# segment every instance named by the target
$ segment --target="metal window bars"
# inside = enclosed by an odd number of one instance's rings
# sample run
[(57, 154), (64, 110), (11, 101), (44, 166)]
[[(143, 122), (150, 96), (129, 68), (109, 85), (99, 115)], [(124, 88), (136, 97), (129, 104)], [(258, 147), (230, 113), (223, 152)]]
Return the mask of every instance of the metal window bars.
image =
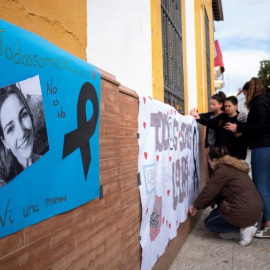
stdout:
[(164, 81), (164, 98), (165, 102), (171, 105), (177, 109), (180, 113), (184, 114), (184, 86), (183, 79), (184, 81), (183, 72), (183, 56), (182, 37), (181, 32), (182, 28), (181, 21), (181, 0), (162, 0), (161, 4), (162, 12), (162, 25), (163, 47), (163, 59)]

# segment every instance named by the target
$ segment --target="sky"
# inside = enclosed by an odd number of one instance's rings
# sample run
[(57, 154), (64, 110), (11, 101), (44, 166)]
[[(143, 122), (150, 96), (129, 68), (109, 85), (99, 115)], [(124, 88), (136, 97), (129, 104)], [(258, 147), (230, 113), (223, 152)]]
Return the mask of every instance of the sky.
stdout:
[(224, 75), (225, 87), (221, 90), (228, 93), (237, 93), (238, 88), (242, 88), (245, 82), (251, 79), (251, 77), (257, 76), (260, 66), (260, 61), (265, 60), (270, 60), (270, 0), (222, 0), (224, 21), (214, 21), (215, 31), (214, 38), (218, 40), (221, 48), (225, 70)]

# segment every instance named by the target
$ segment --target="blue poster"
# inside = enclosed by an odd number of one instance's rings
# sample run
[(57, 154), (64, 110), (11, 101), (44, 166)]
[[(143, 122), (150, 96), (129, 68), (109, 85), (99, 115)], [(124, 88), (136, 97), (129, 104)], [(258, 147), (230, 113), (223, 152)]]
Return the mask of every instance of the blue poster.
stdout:
[(84, 61), (66, 52), (37, 35), (20, 28), (0, 19), (0, 68), (1, 72), (0, 81), (0, 238), (3, 237), (58, 214), (75, 208), (90, 201), (99, 196), (99, 129), (100, 107), (100, 74), (96, 68)]

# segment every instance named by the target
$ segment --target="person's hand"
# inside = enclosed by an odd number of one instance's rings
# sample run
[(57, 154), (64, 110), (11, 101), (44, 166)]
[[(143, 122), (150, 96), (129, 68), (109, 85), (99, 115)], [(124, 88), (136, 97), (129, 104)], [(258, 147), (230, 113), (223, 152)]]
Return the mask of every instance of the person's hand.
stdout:
[(192, 117), (193, 116), (196, 120), (199, 120), (200, 119), (200, 115), (197, 113), (193, 113)]
[(192, 204), (189, 209), (189, 212), (191, 216), (195, 216), (197, 212), (197, 208), (196, 210)]
[(242, 134), (241, 132), (235, 132), (234, 135), (235, 137), (239, 137), (243, 135)]
[(198, 114), (198, 109), (197, 108), (193, 108), (192, 110), (191, 108), (190, 115), (193, 116), (194, 116)]
[(199, 112), (198, 114), (198, 109), (197, 108), (193, 108), (190, 112), (190, 115), (194, 117), (196, 119), (200, 119)]
[(237, 130), (237, 125), (235, 124), (230, 123), (226, 123), (224, 127), (225, 130), (236, 132)]

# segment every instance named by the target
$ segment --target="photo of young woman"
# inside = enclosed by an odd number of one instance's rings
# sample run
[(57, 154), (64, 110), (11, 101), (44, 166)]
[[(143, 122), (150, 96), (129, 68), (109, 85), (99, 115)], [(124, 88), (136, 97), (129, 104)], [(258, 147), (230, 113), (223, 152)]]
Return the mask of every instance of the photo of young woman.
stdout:
[[(17, 85), (20, 84), (13, 84), (0, 89), (0, 163), (1, 167), (0, 172), (0, 187), (1, 187), (7, 184), (20, 173), (38, 160), (48, 149), (48, 142), (46, 128), (44, 133), (42, 136), (47, 146), (42, 151), (37, 153), (35, 147), (37, 133), (35, 127), (35, 123), (32, 112), (26, 98)], [(41, 110), (43, 111), (43, 105), (39, 103), (31, 107), (35, 108), (42, 106)], [(31, 98), (28, 94), (29, 101)], [(40, 100), (39, 98), (34, 100)], [(43, 120), (44, 122), (44, 115)]]

